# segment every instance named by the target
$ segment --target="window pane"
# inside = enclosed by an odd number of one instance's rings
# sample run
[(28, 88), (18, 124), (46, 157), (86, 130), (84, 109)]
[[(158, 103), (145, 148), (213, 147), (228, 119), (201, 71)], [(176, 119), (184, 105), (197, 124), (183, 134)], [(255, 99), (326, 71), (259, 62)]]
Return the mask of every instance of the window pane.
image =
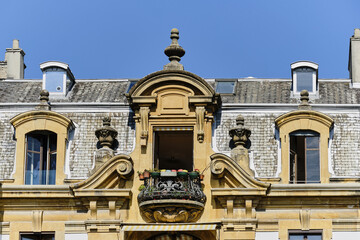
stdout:
[(313, 90), (313, 74), (314, 70), (310, 68), (299, 68), (294, 71), (296, 71), (297, 81), (297, 91), (299, 92), (303, 90), (307, 90), (310, 92), (314, 91)]
[(32, 136), (28, 136), (27, 140), (28, 142), (28, 150), (35, 151), (39, 152), (40, 150), (41, 142), (39, 137)]
[(32, 175), (33, 183), (31, 184), (40, 184), (40, 154), (34, 154), (33, 163)]
[(50, 134), (49, 137), (49, 147), (51, 152), (54, 151), (56, 151), (57, 141), (57, 135), (55, 134)]
[(37, 240), (38, 239), (37, 236), (33, 235), (21, 235), (21, 240)]
[(48, 90), (50, 92), (63, 92), (63, 79), (65, 72), (63, 71), (56, 71), (50, 70), (46, 72), (46, 90)]
[(303, 240), (304, 239), (303, 235), (290, 235), (289, 238), (289, 240)]
[(233, 93), (234, 91), (235, 81), (219, 81), (217, 82), (216, 91), (218, 93)]
[(313, 148), (311, 149), (315, 148), (318, 149), (319, 147), (319, 137), (306, 137), (306, 147), (309, 148)]
[(308, 240), (321, 240), (322, 238), (322, 236), (320, 235), (308, 235)]
[(320, 180), (320, 175), (319, 156), (319, 151), (317, 150), (307, 150), (306, 153), (306, 181), (309, 182), (319, 182)]
[(127, 94), (133, 86), (138, 82), (136, 81), (130, 81), (129, 86), (127, 90)]

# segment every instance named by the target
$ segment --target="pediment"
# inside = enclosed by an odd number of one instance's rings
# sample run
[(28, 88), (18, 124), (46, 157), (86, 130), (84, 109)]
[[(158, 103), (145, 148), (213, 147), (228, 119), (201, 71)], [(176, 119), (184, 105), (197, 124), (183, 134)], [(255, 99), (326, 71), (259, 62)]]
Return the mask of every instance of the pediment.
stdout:
[(125, 197), (129, 197), (131, 192), (129, 184), (132, 182), (131, 178), (133, 175), (133, 162), (130, 156), (126, 155), (117, 155), (107, 161), (98, 169), (87, 179), (81, 182), (74, 184), (70, 186), (73, 191), (75, 196), (108, 196)]
[[(180, 105), (184, 100), (184, 105), (193, 104), (205, 104), (214, 107), (216, 110), (221, 101), (219, 94), (216, 94), (214, 90), (205, 80), (198, 76), (189, 72), (181, 70), (163, 70), (151, 74), (138, 81), (130, 90), (127, 96), (130, 106), (134, 109), (138, 108), (139, 104), (155, 105), (162, 101), (162, 98), (167, 98), (172, 100), (177, 99)], [(173, 111), (175, 110), (172, 105), (169, 111)], [(164, 105), (168, 102), (175, 102), (173, 101), (164, 101)]]
[(265, 195), (270, 185), (269, 183), (265, 183), (258, 180), (249, 175), (245, 170), (241, 168), (239, 164), (234, 160), (226, 155), (219, 153), (217, 153), (210, 156), (211, 162), (210, 168), (214, 180), (212, 189), (213, 195), (223, 195), (243, 196), (250, 195), (254, 196)]

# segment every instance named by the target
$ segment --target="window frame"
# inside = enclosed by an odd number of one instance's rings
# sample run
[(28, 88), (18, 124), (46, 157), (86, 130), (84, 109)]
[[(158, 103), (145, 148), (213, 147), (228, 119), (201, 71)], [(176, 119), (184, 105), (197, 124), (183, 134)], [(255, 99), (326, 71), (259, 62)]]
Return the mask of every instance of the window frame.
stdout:
[[(32, 131), (34, 132), (27, 133), (25, 137), (26, 139), (25, 148), (26, 146), (25, 169), (25, 174), (24, 178), (25, 180), (24, 185), (55, 185), (56, 173), (56, 166), (57, 144), (57, 134), (49, 131)], [(31, 167), (30, 171), (28, 168), (29, 157), (28, 159), (29, 153), (39, 153), (39, 183), (34, 183), (34, 178), (32, 177), (30, 179), (30, 184), (27, 180), (27, 175), (28, 171), (32, 172), (31, 173), (31, 177), (34, 173), (34, 164), (32, 159)], [(29, 150), (29, 137), (33, 137), (35, 139), (40, 138), (40, 147), (39, 151), (33, 150)], [(55, 168), (54, 177), (51, 177), (51, 166), (52, 161), (51, 156), (55, 154)], [(55, 144), (55, 148), (53, 151), (51, 148), (51, 140)], [(43, 182), (43, 175), (44, 171), (46, 173), (45, 182)], [(47, 168), (44, 170), (44, 166)], [(50, 181), (54, 178), (54, 181)]]
[(194, 168), (194, 132), (192, 127), (154, 127), (153, 132), (153, 139), (154, 143), (153, 144), (154, 148), (153, 155), (153, 168), (161, 169), (160, 168), (160, 159), (157, 158), (159, 149), (159, 134), (160, 132), (164, 132), (167, 134), (172, 133), (175, 135), (180, 132), (184, 132), (189, 135), (188, 137), (192, 136), (191, 137), (190, 139), (192, 140), (191, 145), (192, 145), (191, 152), (192, 157), (191, 162), (191, 169), (188, 169), (183, 166), (176, 169), (176, 168), (169, 169), (167, 170), (177, 169), (175, 170), (182, 169), (186, 169), (191, 172)]
[(303, 68), (312, 70), (312, 90), (310, 91), (308, 90), (310, 96), (315, 95), (318, 93), (318, 64), (308, 61), (299, 61), (291, 64), (292, 80), (292, 92), (294, 96), (298, 97), (303, 89), (298, 89), (298, 71)]
[(26, 141), (26, 134), (36, 131), (47, 131), (55, 133), (57, 135), (56, 146), (57, 151), (56, 164), (55, 185), (63, 185), (66, 178), (65, 169), (66, 148), (68, 141), (68, 137), (69, 131), (75, 127), (72, 121), (68, 118), (56, 112), (44, 110), (34, 110), (17, 115), (10, 120), (10, 122), (13, 126), (15, 130), (16, 148), (15, 158), (16, 163), (11, 177), (12, 179), (12, 183), (18, 185), (25, 185)]
[(52, 237), (53, 240), (55, 239), (55, 233), (53, 232), (21, 232), (19, 238), (19, 240), (23, 240), (23, 236), (28, 235), (26, 236), (30, 236), (27, 238), (31, 238), (31, 236), (33, 236), (32, 240), (42, 240), (43, 235), (44, 236), (47, 236)]
[[(323, 238), (323, 231), (321, 230), (310, 230), (306, 231), (296, 230), (289, 230), (288, 233), (288, 239), (290, 240), (290, 236), (293, 235), (293, 236), (300, 235), (310, 235), (317, 236), (315, 235), (319, 236), (320, 234), (322, 240)], [(303, 238), (303, 240), (305, 240), (308, 238)]]
[(280, 148), (280, 154), (281, 158), (279, 166), (281, 171), (279, 175), (281, 182), (286, 184), (290, 183), (290, 133), (294, 132), (298, 130), (308, 131), (308, 130), (320, 133), (320, 140), (319, 144), (320, 152), (320, 183), (329, 183), (330, 174), (329, 167), (329, 142), (330, 132), (332, 128), (333, 124), (333, 120), (328, 116), (322, 113), (310, 110), (297, 110), (282, 115), (275, 120), (275, 124), (279, 130)]
[[(312, 183), (320, 183), (320, 134), (315, 131), (309, 131), (297, 130), (289, 134), (290, 142), (290, 154), (289, 158), (290, 162), (290, 168), (289, 175), (290, 173), (289, 182), (290, 183), (294, 184), (303, 183), (307, 184)], [(308, 163), (307, 152), (309, 151), (317, 151), (318, 153), (317, 163), (318, 167), (319, 180), (315, 181), (308, 181), (307, 177), (308, 173), (308, 169), (307, 165)], [(297, 141), (298, 140), (303, 140), (303, 145), (301, 150), (302, 150), (303, 159), (300, 164), (304, 166), (303, 168), (304, 180), (299, 180), (299, 176), (301, 169), (299, 169), (299, 163), (297, 155), (299, 155), (299, 150), (293, 151), (295, 152), (294, 163), (291, 156), (293, 150), (292, 141), (295, 137)], [(307, 141), (311, 137), (317, 137), (317, 148), (308, 148)], [(296, 142), (297, 148), (299, 144)]]

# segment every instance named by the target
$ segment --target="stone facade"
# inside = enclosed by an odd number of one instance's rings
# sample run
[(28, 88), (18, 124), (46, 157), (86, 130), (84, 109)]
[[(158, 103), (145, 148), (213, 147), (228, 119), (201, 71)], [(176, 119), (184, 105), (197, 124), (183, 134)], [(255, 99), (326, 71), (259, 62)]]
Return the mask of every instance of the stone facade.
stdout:
[[(359, 235), (360, 161), (360, 120), (358, 109), (360, 102), (359, 84), (350, 79), (317, 79), (311, 89), (298, 92), (294, 90), (295, 79), (205, 79), (186, 71), (180, 61), (186, 51), (178, 44), (179, 30), (171, 29), (171, 45), (165, 51), (170, 61), (162, 70), (145, 76), (129, 89), (132, 79), (73, 79), (74, 86), (59, 97), (42, 88), (44, 80), (14, 79), (2, 79), (0, 61), (0, 239), (22, 240), (24, 236), (51, 236), (55, 240), (74, 239), (93, 240), (102, 238), (112, 240), (161, 239), (218, 240), (246, 239), (288, 240), (291, 234), (320, 236), (324, 240), (352, 238)], [(217, 93), (218, 81), (233, 81), (234, 91)], [(358, 64), (357, 51), (351, 51), (353, 70)], [(12, 52), (23, 53), (15, 40)], [(357, 44), (360, 30), (351, 40), (351, 44)], [(311, 66), (316, 64), (303, 61), (295, 64)], [(36, 141), (40, 150), (26, 141)], [(318, 75), (310, 68), (312, 76)], [(45, 169), (43, 161), (48, 161)]]

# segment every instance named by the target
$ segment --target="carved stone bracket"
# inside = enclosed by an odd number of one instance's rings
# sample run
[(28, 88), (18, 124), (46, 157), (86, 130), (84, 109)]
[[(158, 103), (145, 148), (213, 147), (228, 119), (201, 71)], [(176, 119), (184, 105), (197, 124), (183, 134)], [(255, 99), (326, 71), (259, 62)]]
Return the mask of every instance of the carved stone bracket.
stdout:
[(141, 146), (146, 146), (147, 144), (148, 133), (149, 123), (149, 115), (150, 111), (149, 107), (140, 107), (139, 111), (140, 117), (141, 128), (140, 141)]
[(197, 106), (195, 111), (196, 115), (196, 119), (197, 133), (197, 139), (201, 144), (204, 140), (204, 132), (205, 114), (205, 107), (203, 106)]
[(204, 204), (195, 201), (187, 200), (155, 200), (151, 201), (147, 201), (140, 204), (140, 208), (142, 216), (144, 217), (145, 221), (150, 222), (157, 222), (179, 223), (194, 222), (199, 219), (204, 209)]

